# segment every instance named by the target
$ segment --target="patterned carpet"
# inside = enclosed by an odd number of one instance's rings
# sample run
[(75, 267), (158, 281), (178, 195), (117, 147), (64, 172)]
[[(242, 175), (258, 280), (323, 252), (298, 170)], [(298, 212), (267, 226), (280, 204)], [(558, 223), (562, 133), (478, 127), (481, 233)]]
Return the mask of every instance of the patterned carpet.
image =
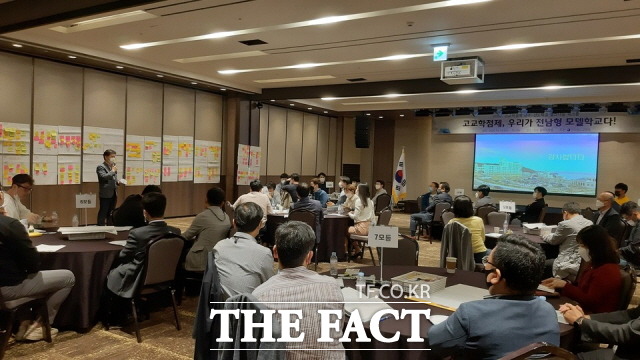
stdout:
[[(185, 297), (179, 309), (179, 315), (182, 327), (181, 331), (176, 330), (171, 307), (153, 311), (150, 320), (140, 322), (143, 344), (137, 344), (132, 326), (120, 329), (113, 328), (106, 332), (99, 323), (87, 334), (80, 334), (70, 331), (59, 333), (51, 345), (43, 341), (34, 343), (11, 343), (6, 353), (6, 359), (39, 359), (56, 360), (81, 359), (192, 359), (194, 343), (191, 334), (197, 303), (197, 297)], [(437, 266), (439, 261), (440, 241), (434, 241), (432, 245), (427, 241), (420, 241), (419, 266)], [(394, 212), (390, 225), (399, 227), (401, 233), (408, 233), (409, 215)], [(364, 259), (352, 263), (340, 262), (338, 268), (351, 268), (372, 264), (367, 250)], [(184, 218), (168, 219), (168, 223), (184, 231), (190, 224), (193, 218)], [(329, 271), (329, 263), (319, 263), (318, 272)], [(632, 304), (640, 304), (640, 287), (636, 291)]]

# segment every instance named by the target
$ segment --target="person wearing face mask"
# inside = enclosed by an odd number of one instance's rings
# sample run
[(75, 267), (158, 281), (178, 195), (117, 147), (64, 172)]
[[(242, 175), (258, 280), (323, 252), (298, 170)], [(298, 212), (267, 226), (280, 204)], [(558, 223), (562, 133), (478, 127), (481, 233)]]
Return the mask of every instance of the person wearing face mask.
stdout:
[(542, 210), (546, 205), (544, 198), (548, 191), (543, 187), (539, 186), (534, 188), (533, 197), (534, 201), (526, 207), (525, 211), (521, 218), (521, 222), (535, 223), (539, 222), (539, 217)]
[(372, 200), (374, 202), (374, 206), (376, 203), (377, 197), (383, 194), (387, 194), (386, 190), (384, 189), (385, 183), (383, 180), (376, 180), (375, 185), (375, 189), (376, 191)]
[(343, 205), (346, 200), (346, 188), (351, 182), (350, 178), (346, 176), (341, 176), (338, 184), (341, 191), (339, 195), (338, 201), (336, 205)]
[(103, 153), (104, 162), (97, 166), (96, 171), (99, 184), (99, 189), (100, 205), (97, 220), (97, 225), (105, 226), (110, 221), (110, 216), (116, 205), (117, 201), (117, 186), (124, 181), (118, 179), (116, 161), (116, 152), (110, 148)]
[(583, 261), (591, 264), (579, 277), (577, 284), (573, 284), (569, 281), (556, 278), (549, 278), (542, 281), (542, 285), (555, 289), (561, 294), (579, 303), (586, 313), (598, 313), (616, 311), (619, 305), (622, 283), (619, 266), (619, 257), (614, 245), (614, 241), (603, 227), (598, 225), (592, 225), (582, 229), (577, 235), (578, 252)]
[(414, 237), (418, 226), (418, 222), (426, 222), (428, 217), (427, 210), (432, 202), (434, 202), (434, 198), (438, 195), (439, 186), (439, 182), (431, 182), (428, 188), (428, 192), (422, 195), (422, 201), (421, 208), (422, 210), (418, 213), (411, 214), (410, 221), (410, 226), (411, 236)]
[(326, 192), (328, 195), (328, 190), (326, 186), (326, 174), (322, 172), (320, 172), (316, 177), (319, 181), (319, 188)]
[(621, 217), (618, 211), (613, 208), (613, 204), (615, 203), (613, 194), (607, 192), (603, 192), (596, 197), (596, 208), (598, 211), (594, 213), (593, 220), (594, 224), (602, 226), (608, 231), (611, 236), (617, 239), (619, 236), (621, 231), (624, 231), (621, 221)]
[(478, 200), (473, 204), (473, 208), (474, 212), (478, 208), (485, 205), (490, 205), (494, 206), (495, 205), (493, 200), (489, 195), (490, 191), (490, 187), (487, 185), (481, 185), (476, 189), (475, 198)]
[(631, 263), (635, 266), (640, 266), (640, 208), (637, 203), (630, 201), (622, 205), (621, 212), (622, 216), (632, 227), (629, 238), (625, 239), (622, 246), (619, 250), (620, 254), (626, 261)]
[(282, 191), (282, 187), (288, 184), (288, 180), (289, 176), (287, 173), (282, 173), (280, 176), (280, 181), (276, 186), (275, 191), (279, 193)]
[(618, 204), (622, 206), (623, 205), (630, 200), (626, 195), (628, 191), (628, 185), (627, 185), (623, 183), (619, 183), (615, 185), (614, 192), (615, 196), (615, 200)]
[(354, 184), (348, 184), (345, 190), (346, 198), (345, 202), (343, 203), (343, 207), (345, 212), (349, 212), (355, 210), (355, 202), (357, 198), (355, 195), (357, 188)]
[(592, 221), (584, 218), (580, 213), (581, 209), (579, 204), (575, 202), (570, 202), (563, 205), (562, 212), (563, 220), (559, 223), (555, 232), (542, 237), (543, 241), (551, 245), (559, 246), (559, 252), (556, 259), (547, 259), (545, 263), (545, 279), (554, 276), (558, 278), (575, 281), (581, 262), (581, 258), (578, 252), (578, 246), (576, 241), (576, 237), (579, 231), (588, 226), (593, 225)]
[(541, 278), (544, 265), (544, 253), (539, 245), (529, 241), (518, 235), (512, 234), (502, 236), (490, 254), (483, 259), (484, 269), (490, 296), (483, 299), (463, 303), (443, 322), (431, 327), (428, 334), (429, 346), (436, 355), (462, 355), (466, 358), (483, 359), (497, 359), (510, 352), (532, 343), (544, 341), (557, 346), (560, 342), (559, 326), (554, 308), (541, 297), (533, 296)]

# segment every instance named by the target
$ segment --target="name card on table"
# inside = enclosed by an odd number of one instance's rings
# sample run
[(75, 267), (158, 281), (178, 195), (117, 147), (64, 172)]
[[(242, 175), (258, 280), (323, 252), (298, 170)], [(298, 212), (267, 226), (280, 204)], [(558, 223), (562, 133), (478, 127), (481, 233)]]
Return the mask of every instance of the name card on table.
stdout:
[(76, 197), (76, 208), (80, 209), (83, 208), (96, 208), (96, 194), (77, 194)]
[(515, 202), (511, 201), (500, 201), (499, 204), (499, 211), (502, 212), (511, 213), (515, 213), (516, 211), (516, 206)]
[(334, 182), (327, 181), (325, 182), (326, 188), (331, 189), (334, 187)]
[(398, 227), (382, 226), (369, 226), (368, 241), (368, 246), (374, 247), (389, 248), (398, 248)]
[(457, 196), (465, 195), (464, 194), (464, 189), (455, 189), (454, 191), (454, 195)]

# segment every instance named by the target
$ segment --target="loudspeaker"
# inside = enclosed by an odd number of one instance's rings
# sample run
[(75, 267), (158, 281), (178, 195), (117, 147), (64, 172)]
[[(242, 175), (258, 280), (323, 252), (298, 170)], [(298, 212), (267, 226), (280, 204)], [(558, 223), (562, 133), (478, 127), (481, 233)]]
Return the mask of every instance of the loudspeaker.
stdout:
[(355, 140), (356, 148), (369, 148), (370, 144), (369, 123), (369, 119), (366, 117), (356, 117), (355, 128)]

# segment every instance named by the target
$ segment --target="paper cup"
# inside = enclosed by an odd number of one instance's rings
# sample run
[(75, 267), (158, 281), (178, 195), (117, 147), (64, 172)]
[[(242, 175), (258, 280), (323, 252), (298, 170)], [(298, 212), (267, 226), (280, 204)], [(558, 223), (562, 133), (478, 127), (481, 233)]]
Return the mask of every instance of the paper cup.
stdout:
[(455, 273), (457, 265), (457, 258), (455, 257), (446, 257), (446, 269), (447, 273)]

